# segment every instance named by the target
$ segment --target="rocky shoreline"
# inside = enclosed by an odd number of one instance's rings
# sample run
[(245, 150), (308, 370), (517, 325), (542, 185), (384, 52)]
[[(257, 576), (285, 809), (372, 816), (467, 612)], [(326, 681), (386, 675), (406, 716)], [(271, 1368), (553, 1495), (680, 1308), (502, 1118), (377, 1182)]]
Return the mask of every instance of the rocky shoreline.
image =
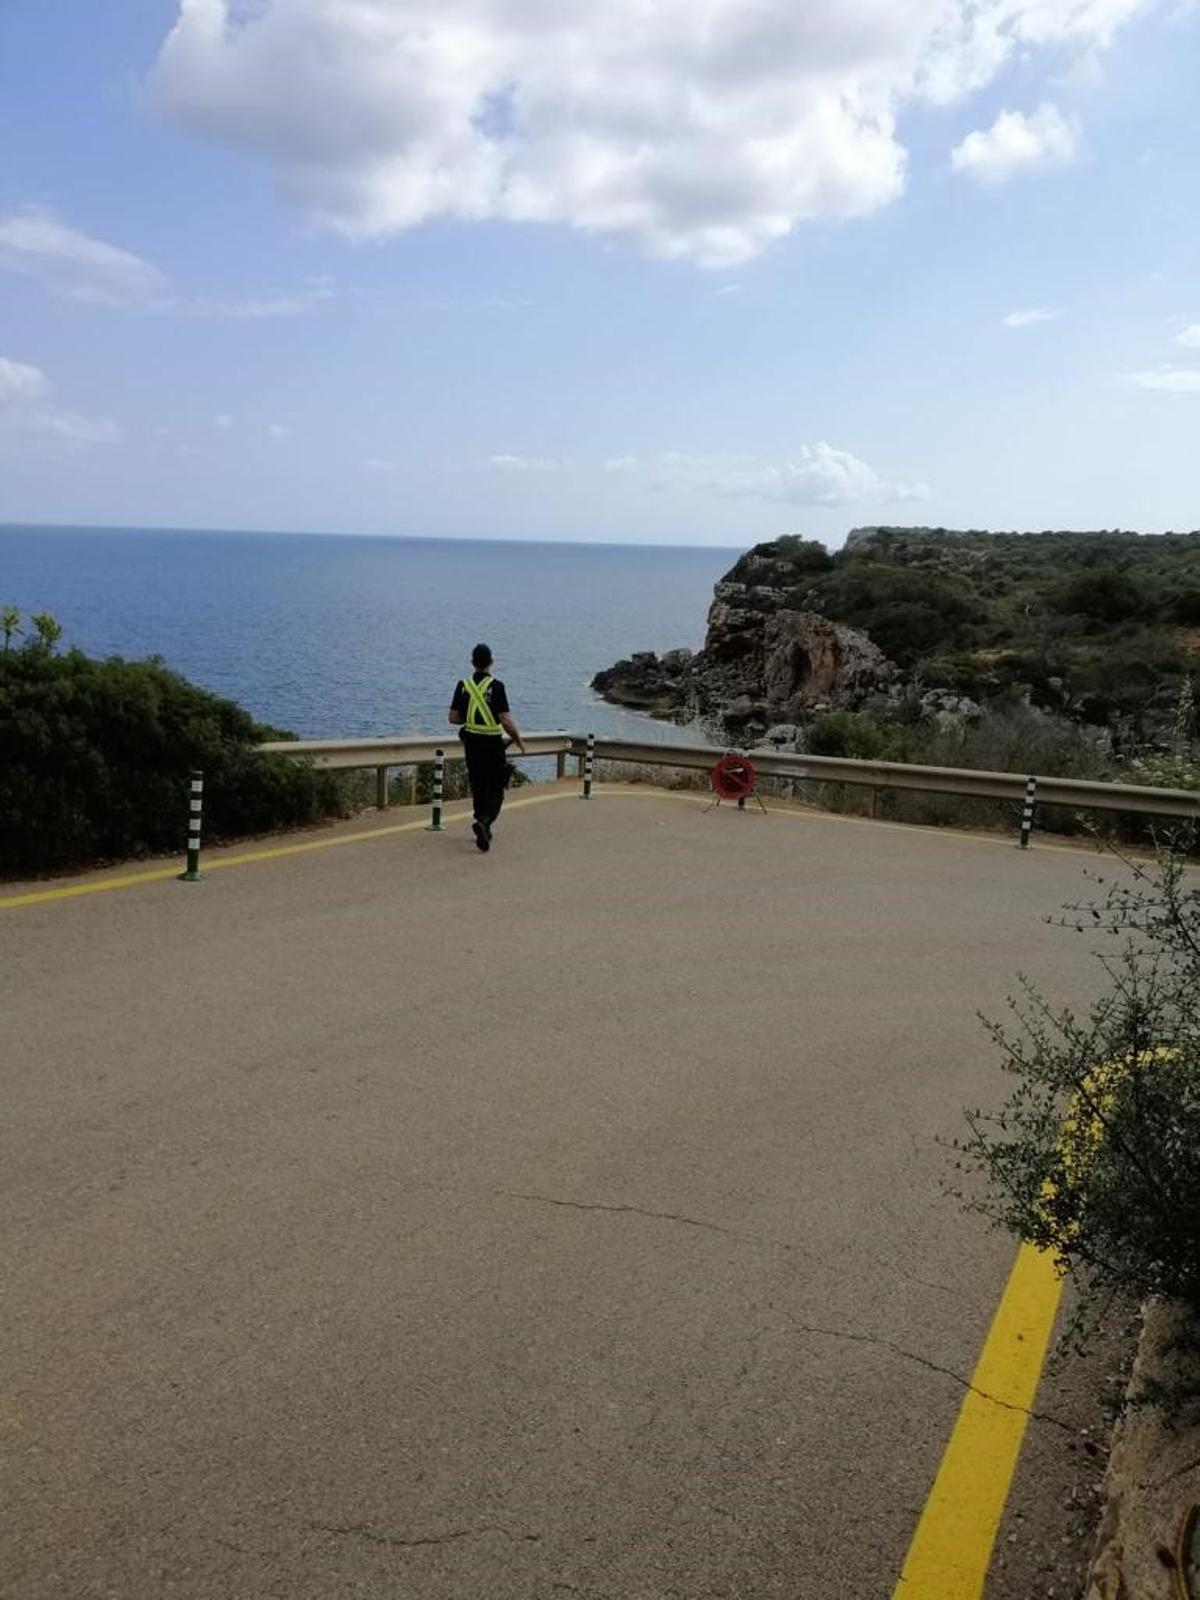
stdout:
[(793, 724), (808, 712), (830, 707), (853, 708), (886, 691), (899, 677), (898, 669), (864, 633), (791, 604), (796, 580), (792, 566), (767, 544), (745, 554), (715, 587), (703, 649), (637, 653), (594, 676), (592, 687), (610, 701), (658, 716), (684, 720), (707, 719), (765, 734), (771, 726)]
[(1195, 746), (1195, 719), (1186, 690), (1200, 663), (1200, 534), (1140, 536), (1120, 533), (987, 533), (975, 530), (876, 527), (852, 529), (840, 551), (792, 534), (758, 545), (740, 557), (715, 586), (702, 648), (637, 653), (595, 674), (591, 687), (608, 701), (657, 717), (698, 724), (710, 737), (746, 746), (800, 742), (825, 712), (843, 713), (839, 737), (850, 737), (849, 722), (895, 730), (922, 724), (930, 737), (977, 728), (1022, 707), (1051, 743), (1091, 742), (1100, 759)]
[[(661, 719), (706, 723), (748, 743), (797, 744), (804, 720), (827, 710), (894, 709), (911, 691), (902, 671), (864, 632), (797, 605), (796, 569), (787, 552), (788, 541), (782, 540), (751, 549), (715, 586), (703, 649), (637, 653), (594, 675), (591, 687), (608, 701)], [(919, 697), (920, 714), (959, 720), (977, 715), (979, 708), (970, 698), (935, 689)]]

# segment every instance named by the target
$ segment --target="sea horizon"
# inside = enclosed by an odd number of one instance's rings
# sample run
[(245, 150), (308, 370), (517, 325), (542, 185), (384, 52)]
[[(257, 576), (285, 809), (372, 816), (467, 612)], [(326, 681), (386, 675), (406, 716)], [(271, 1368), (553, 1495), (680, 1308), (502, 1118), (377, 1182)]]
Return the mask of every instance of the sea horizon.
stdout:
[(0, 519), (0, 533), (29, 532), (135, 535), (188, 535), (222, 537), (251, 536), (255, 537), (387, 541), (429, 544), (480, 544), (528, 547), (554, 546), (622, 549), (744, 551), (757, 541), (724, 544), (662, 540), (649, 541), (621, 539), (514, 538), (507, 535), (470, 534), (409, 534), (403, 533), (309, 529), (233, 527), (209, 527), (197, 525), (50, 522)]
[(454, 682), (479, 639), (491, 643), (520, 724), (529, 731), (567, 728), (667, 742), (685, 737), (685, 730), (606, 703), (589, 687), (595, 673), (637, 650), (700, 646), (714, 584), (736, 558), (732, 547), (217, 529), (0, 523), (0, 604), (15, 604), (26, 617), (47, 610), (64, 626), (62, 649), (77, 647), (94, 656), (159, 657), (190, 680), (245, 707), (259, 721), (309, 737), (365, 737), (441, 729)]

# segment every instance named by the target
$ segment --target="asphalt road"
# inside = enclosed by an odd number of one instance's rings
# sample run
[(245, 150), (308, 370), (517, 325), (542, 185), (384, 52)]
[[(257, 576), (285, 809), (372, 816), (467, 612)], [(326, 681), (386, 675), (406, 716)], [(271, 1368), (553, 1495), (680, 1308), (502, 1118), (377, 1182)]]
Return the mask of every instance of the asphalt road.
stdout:
[(0, 912), (1, 1452), (0, 1593), (8, 1600), (555, 1600), (841, 1599), (889, 1596), (972, 1369), (1014, 1253), (942, 1195), (939, 1137), (958, 1130), (962, 1104), (997, 1100), (1002, 1077), (974, 1013), (1000, 1008), (1019, 968), (1076, 1002), (1094, 980), (1086, 942), (1039, 920), (1085, 888), (1080, 854), (810, 815), (703, 814), (695, 798), (603, 793), (513, 808), (484, 859), (459, 824), (440, 839), (417, 831), (218, 872), (199, 885), (163, 882)]

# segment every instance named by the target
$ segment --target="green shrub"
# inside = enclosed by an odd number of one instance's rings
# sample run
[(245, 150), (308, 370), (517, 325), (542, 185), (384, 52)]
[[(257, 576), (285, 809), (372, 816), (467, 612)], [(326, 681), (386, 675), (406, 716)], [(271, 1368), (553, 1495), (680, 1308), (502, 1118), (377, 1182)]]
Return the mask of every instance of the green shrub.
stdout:
[(1142, 587), (1132, 575), (1116, 568), (1104, 567), (1089, 570), (1068, 580), (1051, 594), (1051, 604), (1061, 613), (1082, 615), (1099, 622), (1112, 623), (1127, 620), (1140, 614), (1146, 605)]
[(865, 630), (884, 652), (904, 667), (928, 654), (953, 648), (963, 641), (968, 627), (984, 615), (979, 597), (964, 577), (921, 566), (891, 566), (875, 560), (852, 559), (815, 579), (808, 593), (808, 603), (829, 617)]
[(785, 561), (796, 575), (829, 571), (834, 563), (834, 558), (821, 542), (814, 540), (808, 540), (796, 535), (784, 535), (773, 542), (779, 558)]
[[(805, 748), (814, 755), (1080, 778), (1113, 777), (1112, 761), (1086, 730), (1063, 718), (1017, 701), (1000, 701), (985, 707), (977, 718), (952, 720), (948, 725), (927, 717), (915, 720), (902, 700), (891, 714), (881, 718), (864, 712), (832, 711), (816, 717), (806, 731)], [(918, 790), (880, 788), (879, 799), (829, 783), (808, 785), (807, 797), (827, 810), (866, 810), (893, 820), (930, 825), (988, 829), (1017, 827), (1019, 804)], [(1041, 807), (1038, 829), (1069, 834), (1112, 827), (1111, 816), (1098, 821), (1067, 807)]]
[(968, 1111), (968, 1136), (956, 1145), (959, 1168), (985, 1181), (962, 1196), (970, 1207), (1045, 1250), (1093, 1290), (1135, 1297), (1162, 1296), (1200, 1312), (1200, 1017), (1200, 891), (1188, 883), (1184, 858), (1176, 844), (1168, 844), (1151, 867), (1127, 861), (1125, 874), (1106, 884), (1103, 900), (1069, 908), (1064, 926), (1111, 936), (1118, 948), (1102, 959), (1108, 982), (1086, 1019), (1051, 1005), (1031, 983), (1011, 1005), (1014, 1025), (987, 1025), (1016, 1087), (998, 1111)]
[(946, 729), (926, 721), (911, 729), (905, 740), (904, 759), (920, 764), (1036, 774), (1044, 776), (1097, 779), (1110, 776), (1110, 763), (1102, 750), (1084, 729), (1064, 718), (1017, 701), (987, 705), (977, 720)]
[(868, 714), (845, 711), (831, 711), (817, 716), (806, 731), (805, 746), (813, 755), (864, 760), (889, 759), (890, 742), (887, 730)]
[(0, 652), (0, 860), (6, 873), (49, 870), (104, 859), (128, 858), (180, 849), (186, 836), (189, 771), (197, 767), (205, 773), (205, 837), (215, 838), (254, 834), (346, 813), (347, 801), (338, 778), (294, 759), (260, 755), (254, 747), (263, 740), (288, 736), (258, 723), (238, 705), (200, 689), (157, 661), (93, 660), (77, 650), (57, 656), (54, 619), (41, 618), (37, 636), (20, 648)]

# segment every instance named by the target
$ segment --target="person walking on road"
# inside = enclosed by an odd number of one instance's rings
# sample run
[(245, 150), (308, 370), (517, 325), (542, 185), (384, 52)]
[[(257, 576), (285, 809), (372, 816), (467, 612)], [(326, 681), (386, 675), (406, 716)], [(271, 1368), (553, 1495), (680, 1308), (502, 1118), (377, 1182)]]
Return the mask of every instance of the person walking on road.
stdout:
[(505, 734), (523, 755), (527, 749), (510, 711), (504, 683), (490, 675), (494, 657), (489, 646), (480, 642), (472, 651), (473, 672), (459, 681), (455, 689), (449, 712), (449, 722), (460, 729), (474, 809), (473, 831), (477, 848), (484, 853), (490, 849), (493, 827), (503, 804), (507, 778)]

